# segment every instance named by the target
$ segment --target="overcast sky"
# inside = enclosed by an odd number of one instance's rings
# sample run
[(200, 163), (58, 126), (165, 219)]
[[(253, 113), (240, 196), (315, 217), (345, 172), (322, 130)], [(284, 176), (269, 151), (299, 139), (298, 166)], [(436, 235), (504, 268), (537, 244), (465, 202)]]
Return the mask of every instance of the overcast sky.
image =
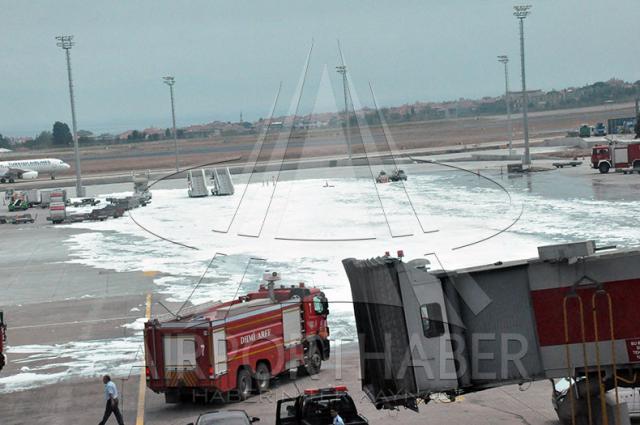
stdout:
[[(509, 54), (512, 90), (520, 86), (518, 23), (512, 15), (513, 1), (493, 0), (340, 1), (297, 0), (272, 2), (235, 0), (179, 1), (149, 0), (123, 1), (47, 1), (1, 0), (0, 51), (2, 74), (0, 81), (0, 133), (11, 135), (34, 135), (38, 130), (50, 129), (55, 119), (71, 123), (64, 55), (53, 38), (60, 34), (74, 34), (76, 45), (72, 51), (79, 128), (100, 132), (170, 125), (169, 93), (160, 77), (174, 74), (178, 126), (217, 120), (237, 120), (242, 110), (247, 121), (267, 116), (280, 80), (284, 83), (277, 114), (288, 112), (313, 37), (315, 44), (300, 113), (335, 108), (336, 101), (340, 106), (340, 82), (334, 68), (338, 61), (336, 39), (340, 39), (356, 92), (363, 104), (371, 104), (368, 82), (373, 84), (379, 104), (388, 106), (417, 101), (437, 101), (464, 97), (475, 98), (502, 94), (504, 84), (501, 65), (495, 55)], [(637, 49), (640, 3), (636, 0), (601, 1), (591, 0), (534, 0), (531, 16), (525, 22), (528, 88), (549, 89), (591, 83), (616, 77), (632, 81), (640, 79), (640, 56)]]

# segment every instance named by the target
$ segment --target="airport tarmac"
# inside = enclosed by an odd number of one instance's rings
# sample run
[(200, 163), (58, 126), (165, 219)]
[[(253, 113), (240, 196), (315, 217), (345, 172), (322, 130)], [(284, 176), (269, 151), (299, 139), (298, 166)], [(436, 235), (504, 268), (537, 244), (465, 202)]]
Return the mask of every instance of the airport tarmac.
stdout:
[[(165, 313), (156, 301), (167, 300), (153, 280), (159, 276), (151, 266), (144, 272), (115, 271), (105, 258), (104, 268), (69, 262), (73, 255), (72, 246), (63, 242), (87, 230), (42, 224), (30, 225), (2, 225), (3, 246), (0, 258), (1, 289), (0, 310), (4, 310), (9, 324), (8, 345), (23, 348), (22, 352), (9, 353), (9, 364), (0, 374), (0, 415), (7, 424), (56, 424), (98, 421), (103, 408), (102, 391), (99, 375), (113, 365), (117, 383), (123, 386), (126, 423), (135, 423), (138, 416), (140, 352), (120, 351), (117, 341), (136, 336), (136, 328), (130, 325), (143, 316), (148, 293), (152, 295), (152, 315)], [(465, 396), (456, 403), (435, 403), (421, 407), (421, 414), (403, 410), (398, 412), (377, 411), (366, 399), (359, 404), (364, 414), (375, 424), (398, 419), (408, 424), (428, 423), (475, 424), (517, 423), (538, 424), (556, 423), (550, 400), (549, 382), (537, 382), (524, 391), (514, 385)], [(542, 178), (529, 175), (517, 176), (525, 187), (529, 178), (532, 190), (545, 194), (548, 186), (564, 184), (556, 190), (559, 196), (570, 197), (573, 192), (601, 200), (634, 200), (640, 185), (640, 175), (601, 175), (586, 165), (559, 170), (551, 169), (550, 160), (536, 163), (549, 169)], [(144, 411), (146, 424), (185, 424), (192, 421), (198, 413), (222, 407), (186, 404), (182, 406), (165, 405), (162, 396), (143, 390), (146, 398)], [(281, 379), (270, 400), (253, 399), (227, 407), (245, 409), (252, 415), (261, 416), (261, 423), (272, 424), (275, 410), (274, 400), (282, 394), (295, 394), (296, 388), (302, 389), (317, 385), (309, 378), (293, 381)], [(354, 347), (347, 345), (342, 355), (342, 367), (337, 366), (335, 354), (319, 377), (321, 385), (335, 384), (336, 369), (342, 370), (342, 380), (359, 399), (363, 397), (357, 377), (358, 361)], [(7, 378), (26, 369), (33, 373), (59, 374), (64, 378), (54, 385), (47, 382), (38, 388), (16, 391), (8, 389)], [(286, 171), (282, 179), (347, 177), (354, 172), (346, 168)], [(455, 164), (495, 175), (506, 162), (463, 162)], [(95, 194), (131, 190), (131, 183), (88, 187), (89, 192)], [(86, 343), (87, 358), (76, 358), (78, 350), (66, 347), (71, 344)], [(159, 183), (158, 188), (186, 187), (183, 180)], [(409, 171), (426, 167), (408, 164)], [(24, 348), (35, 345), (37, 355)], [(128, 256), (127, 247), (122, 247), (121, 256)], [(259, 176), (264, 180), (269, 181), (269, 173)], [(363, 169), (357, 173), (365, 174), (371, 170)], [(170, 308), (177, 304), (167, 303)]]
[[(350, 344), (332, 353), (332, 359), (324, 364), (318, 376), (293, 378), (286, 375), (275, 380), (270, 391), (242, 402), (225, 405), (218, 403), (207, 405), (200, 403), (165, 404), (163, 395), (146, 390), (144, 394), (144, 411), (142, 416), (138, 408), (140, 398), (139, 377), (135, 374), (114, 379), (120, 390), (122, 399), (121, 406), (126, 424), (183, 425), (194, 421), (199, 414), (218, 409), (243, 409), (251, 416), (260, 417), (260, 424), (275, 425), (276, 400), (291, 397), (308, 388), (322, 388), (334, 385), (346, 385), (360, 412), (374, 425), (398, 421), (408, 425), (437, 424), (443, 423), (484, 425), (507, 424), (549, 425), (558, 423), (550, 401), (550, 384), (546, 382), (527, 383), (519, 387), (513, 385), (461, 396), (452, 403), (444, 397), (439, 397), (425, 405), (421, 403), (419, 414), (403, 408), (395, 411), (377, 410), (360, 389), (359, 376), (359, 364), (355, 344)], [(95, 423), (100, 419), (103, 411), (103, 388), (99, 377), (92, 380), (85, 379), (29, 391), (3, 394), (0, 406), (0, 416), (9, 420), (2, 425), (40, 424)]]

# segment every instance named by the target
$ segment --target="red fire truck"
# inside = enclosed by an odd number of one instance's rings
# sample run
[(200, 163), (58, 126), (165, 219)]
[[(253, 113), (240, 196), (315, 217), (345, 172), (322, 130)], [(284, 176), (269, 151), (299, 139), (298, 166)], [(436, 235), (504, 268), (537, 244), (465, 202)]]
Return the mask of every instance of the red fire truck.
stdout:
[(597, 169), (602, 173), (608, 173), (611, 168), (640, 168), (640, 141), (630, 142), (613, 141), (607, 145), (598, 145), (593, 148), (591, 159), (593, 169)]
[(6, 356), (4, 353), (4, 345), (6, 341), (6, 325), (4, 322), (4, 316), (2, 311), (0, 311), (0, 370), (2, 370), (6, 363)]
[(156, 393), (164, 392), (166, 403), (174, 403), (187, 398), (203, 398), (207, 401), (245, 399), (255, 391), (267, 391), (271, 378), (295, 368), (313, 375), (319, 372), (322, 361), (329, 358), (328, 300), (320, 289), (307, 287), (302, 283), (292, 286), (274, 286), (280, 275), (268, 272), (258, 290), (228, 302), (217, 302), (195, 307), (167, 320), (154, 319), (146, 323), (144, 331), (147, 386)]

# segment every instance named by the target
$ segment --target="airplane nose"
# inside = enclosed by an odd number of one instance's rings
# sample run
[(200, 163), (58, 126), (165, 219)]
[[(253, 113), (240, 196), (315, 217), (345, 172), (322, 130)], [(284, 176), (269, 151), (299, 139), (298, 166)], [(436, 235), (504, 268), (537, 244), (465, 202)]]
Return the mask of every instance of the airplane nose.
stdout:
[(69, 169), (70, 167), (70, 165), (66, 163), (63, 163), (63, 165), (65, 169)]

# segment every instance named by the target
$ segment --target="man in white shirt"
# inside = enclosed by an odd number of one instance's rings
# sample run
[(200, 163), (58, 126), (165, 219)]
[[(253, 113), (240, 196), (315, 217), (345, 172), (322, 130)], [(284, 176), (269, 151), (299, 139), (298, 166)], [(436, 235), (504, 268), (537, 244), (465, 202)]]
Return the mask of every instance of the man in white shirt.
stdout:
[(108, 419), (113, 412), (119, 425), (124, 425), (123, 419), (118, 406), (118, 391), (115, 383), (111, 381), (110, 375), (104, 375), (103, 378), (105, 396), (106, 404), (104, 415), (100, 425), (105, 425)]
[(332, 425), (345, 425), (343, 420), (338, 413), (333, 407), (330, 411), (330, 413), (333, 419)]

